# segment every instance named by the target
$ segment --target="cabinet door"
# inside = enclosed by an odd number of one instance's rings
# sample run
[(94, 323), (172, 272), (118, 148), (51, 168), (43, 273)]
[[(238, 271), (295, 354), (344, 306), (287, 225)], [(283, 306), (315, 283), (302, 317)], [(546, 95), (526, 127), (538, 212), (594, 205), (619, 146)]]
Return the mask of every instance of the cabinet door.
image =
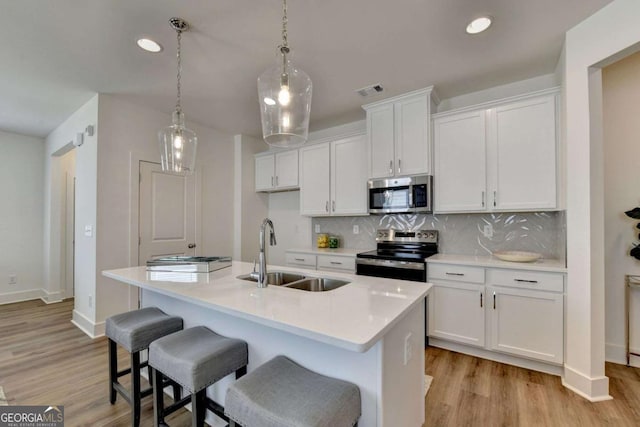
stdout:
[(382, 178), (394, 175), (394, 111), (393, 104), (391, 103), (373, 108), (367, 111), (367, 116), (369, 160), (370, 178)]
[(434, 286), (429, 297), (429, 319), (428, 324), (430, 337), (435, 337), (479, 347), (483, 347), (485, 343), (485, 304), (484, 285), (462, 283), (432, 282)]
[(427, 95), (421, 95), (416, 97), (396, 102), (394, 106), (395, 112), (395, 157), (394, 172), (396, 176), (418, 174), (426, 174), (430, 172), (429, 120)]
[(502, 210), (522, 210), (555, 208), (557, 204), (556, 189), (556, 99), (554, 95), (515, 103), (496, 108), (493, 114), (491, 129), (492, 138), (495, 142), (496, 175), (494, 179), (495, 185), (490, 191), (495, 191), (495, 202), (491, 201), (493, 209)]
[(332, 196), (331, 205), (331, 215), (362, 215), (368, 213), (367, 200), (366, 135), (361, 135), (336, 141), (331, 144), (331, 192)]
[(434, 120), (435, 171), (434, 178), (435, 212), (460, 212), (471, 211), (476, 212), (485, 210), (487, 201), (486, 184), (486, 154), (485, 111), (480, 111), (439, 118)]
[(306, 147), (300, 149), (300, 213), (303, 215), (316, 216), (330, 215), (330, 144), (319, 144)]
[(275, 184), (275, 173), (274, 154), (269, 155), (255, 156), (255, 191), (264, 191), (273, 189)]
[(489, 308), (491, 319), (490, 347), (493, 350), (553, 363), (563, 364), (563, 293), (556, 293), (497, 287), (488, 287), (491, 298)]
[(275, 154), (275, 184), (276, 188), (298, 187), (298, 173), (299, 169), (298, 164), (298, 150), (293, 150), (291, 151), (280, 152)]

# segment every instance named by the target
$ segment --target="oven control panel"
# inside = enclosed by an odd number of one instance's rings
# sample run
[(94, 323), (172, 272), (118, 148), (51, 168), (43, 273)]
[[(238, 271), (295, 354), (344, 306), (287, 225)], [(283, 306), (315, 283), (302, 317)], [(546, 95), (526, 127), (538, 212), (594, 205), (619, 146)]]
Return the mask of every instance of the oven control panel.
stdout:
[(438, 230), (419, 229), (419, 230), (408, 231), (392, 229), (378, 229), (376, 233), (376, 242), (413, 242), (438, 243)]

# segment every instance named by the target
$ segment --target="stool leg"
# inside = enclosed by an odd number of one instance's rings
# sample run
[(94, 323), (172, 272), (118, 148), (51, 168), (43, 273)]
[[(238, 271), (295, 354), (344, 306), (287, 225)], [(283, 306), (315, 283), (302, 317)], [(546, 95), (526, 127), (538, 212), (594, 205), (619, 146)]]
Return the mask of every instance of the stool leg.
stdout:
[(164, 418), (164, 393), (162, 387), (163, 382), (162, 379), (162, 373), (152, 368), (153, 376), (153, 386), (154, 408), (154, 426), (158, 426), (165, 425)]
[(139, 352), (133, 352), (131, 355), (131, 380), (132, 386), (131, 395), (132, 417), (132, 427), (138, 427), (140, 423), (141, 407), (140, 362), (140, 356)]
[(174, 402), (177, 402), (181, 400), (182, 399), (181, 386), (174, 382), (172, 386), (173, 390), (173, 398)]
[(109, 393), (110, 403), (113, 404), (116, 402), (117, 393), (114, 387), (114, 382), (117, 381), (117, 355), (116, 344), (113, 340), (109, 339), (108, 342), (109, 373)]
[(201, 390), (196, 393), (192, 394), (191, 400), (192, 406), (192, 427), (203, 427), (207, 408), (206, 403), (206, 388)]

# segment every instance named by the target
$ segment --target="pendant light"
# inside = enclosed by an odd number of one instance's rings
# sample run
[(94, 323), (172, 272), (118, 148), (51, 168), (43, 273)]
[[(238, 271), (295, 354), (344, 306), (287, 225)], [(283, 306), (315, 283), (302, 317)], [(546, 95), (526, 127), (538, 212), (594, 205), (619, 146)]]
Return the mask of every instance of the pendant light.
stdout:
[(267, 144), (277, 147), (292, 147), (302, 145), (307, 141), (312, 91), (312, 82), (308, 75), (291, 63), (287, 34), (287, 1), (283, 0), (282, 43), (278, 48), (277, 61), (275, 66), (265, 71), (258, 79), (258, 91), (260, 106), (263, 137)]
[(177, 34), (177, 99), (175, 109), (172, 116), (172, 124), (160, 130), (158, 134), (161, 156), (162, 171), (183, 175), (190, 175), (194, 172), (197, 143), (197, 136), (193, 131), (185, 127), (185, 118), (181, 108), (181, 37), (183, 32), (189, 30), (189, 24), (185, 21), (179, 18), (172, 18), (168, 21)]

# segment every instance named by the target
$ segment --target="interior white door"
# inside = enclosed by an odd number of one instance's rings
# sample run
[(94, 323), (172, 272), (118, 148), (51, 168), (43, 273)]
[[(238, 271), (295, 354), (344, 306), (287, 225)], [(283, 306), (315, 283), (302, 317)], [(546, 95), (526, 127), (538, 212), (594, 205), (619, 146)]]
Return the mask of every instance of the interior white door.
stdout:
[(140, 166), (139, 199), (139, 229), (140, 237), (139, 241), (138, 262), (141, 266), (148, 260), (164, 256), (181, 255), (193, 256), (197, 254), (196, 211), (196, 176), (181, 176), (162, 172), (160, 164), (141, 161)]
[(66, 180), (65, 213), (65, 260), (65, 281), (64, 298), (70, 298), (74, 297), (74, 286), (75, 280), (74, 276), (75, 260), (75, 178), (72, 173), (67, 172), (65, 176)]

